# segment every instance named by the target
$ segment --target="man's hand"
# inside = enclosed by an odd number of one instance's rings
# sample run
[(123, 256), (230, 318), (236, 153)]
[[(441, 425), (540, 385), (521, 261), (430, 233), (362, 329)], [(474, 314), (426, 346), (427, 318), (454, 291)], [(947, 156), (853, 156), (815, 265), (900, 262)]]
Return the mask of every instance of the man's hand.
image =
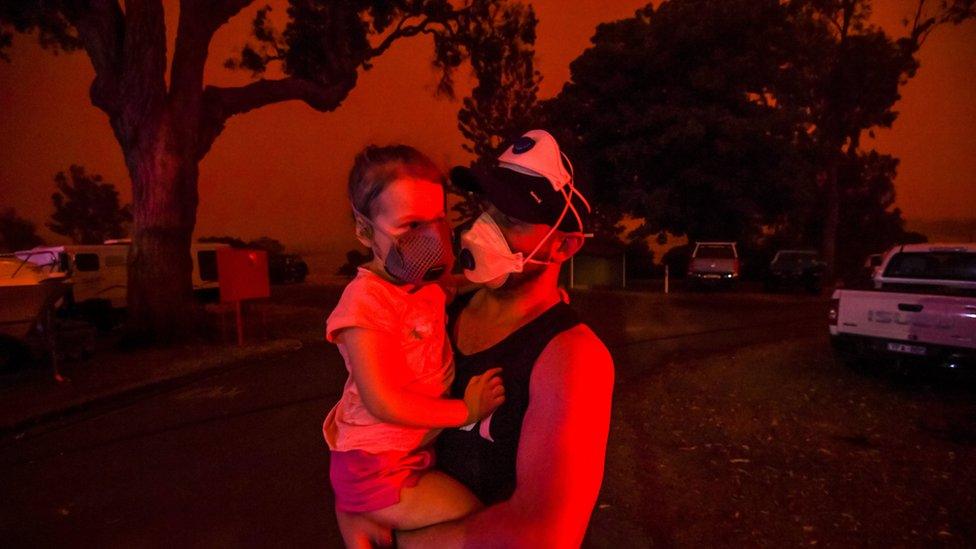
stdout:
[(488, 416), (505, 401), (504, 388), (500, 375), (502, 368), (488, 369), (484, 374), (472, 377), (465, 390), (464, 401), (468, 409), (468, 415), (465, 425), (478, 421)]

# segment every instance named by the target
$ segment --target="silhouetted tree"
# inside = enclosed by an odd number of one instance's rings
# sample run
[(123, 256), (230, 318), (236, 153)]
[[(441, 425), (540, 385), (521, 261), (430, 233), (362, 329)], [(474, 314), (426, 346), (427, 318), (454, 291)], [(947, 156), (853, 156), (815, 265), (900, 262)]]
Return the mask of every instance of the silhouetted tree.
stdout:
[(72, 165), (67, 173), (59, 172), (54, 178), (58, 191), (52, 194), (52, 200), (55, 210), (46, 226), (53, 232), (69, 237), (75, 244), (100, 244), (108, 239), (116, 239), (128, 236), (128, 226), (132, 220), (131, 206), (120, 206), (118, 192), (113, 184), (105, 182), (100, 174), (87, 174), (82, 166)]
[(0, 252), (11, 252), (28, 249), (44, 244), (43, 240), (36, 233), (36, 225), (25, 218), (18, 217), (14, 208), (6, 208), (0, 215)]
[(615, 224), (622, 212), (645, 221), (632, 238), (667, 232), (695, 239), (749, 239), (790, 212), (797, 202), (797, 189), (811, 178), (796, 120), (799, 115), (770, 99), (770, 92), (787, 74), (795, 56), (788, 7), (777, 0), (672, 0), (638, 10), (634, 17), (598, 26), (591, 47), (571, 64), (571, 79), (556, 98), (543, 104), (544, 117), (585, 178), (594, 182), (592, 195), (597, 207)]
[[(474, 88), (470, 97), (464, 99), (459, 115), (459, 130), (470, 143), (463, 145), (464, 149), (475, 154), (480, 162), (497, 157), (512, 140), (531, 128), (541, 75), (534, 67), (534, 45), (537, 20), (531, 8), (518, 12), (517, 16), (503, 20), (500, 13), (485, 13), (485, 19), (506, 30), (497, 34), (471, 36), (463, 45), (473, 52), (470, 61), (477, 73), (485, 75)], [(457, 43), (447, 45), (457, 49)], [(451, 51), (454, 56), (460, 53)]]
[(266, 236), (263, 236), (248, 242), (247, 247), (266, 251), (270, 255), (279, 255), (285, 253), (285, 246), (280, 241)]
[[(838, 230), (840, 234), (857, 235), (857, 238), (846, 238), (843, 246), (838, 247), (836, 259), (836, 273), (843, 277), (849, 277), (858, 273), (866, 257), (871, 254), (883, 252), (893, 245), (926, 242), (926, 236), (905, 229), (905, 222), (899, 209), (894, 207), (895, 197), (894, 180), (897, 174), (898, 159), (872, 150), (858, 153), (853, 159), (845, 156), (838, 170), (838, 186), (841, 192), (840, 201), (843, 205), (840, 211)], [(825, 222), (825, 215), (815, 216), (810, 226), (814, 231)], [(821, 212), (827, 207), (822, 199), (819, 208)]]
[(355, 276), (358, 268), (360, 266), (371, 260), (373, 256), (371, 250), (364, 252), (357, 249), (346, 252), (346, 262), (337, 270), (336, 275), (352, 277)]
[[(126, 0), (124, 11), (118, 0), (27, 0), (0, 3), (0, 47), (8, 43), (11, 32), (35, 32), (44, 48), (67, 51), (85, 49), (97, 74), (90, 90), (92, 103), (105, 112), (122, 150), (133, 183), (133, 242), (129, 252), (128, 325), (130, 336), (151, 340), (170, 340), (186, 334), (193, 324), (187, 321), (192, 306), (190, 245), (198, 204), (198, 166), (231, 117), (280, 101), (300, 100), (322, 113), (336, 110), (356, 84), (360, 70), (366, 70), (398, 40), (423, 34), (434, 38), (434, 64), (442, 73), (441, 90), (451, 90), (451, 74), (483, 44), (518, 42), (535, 36), (523, 28), (534, 21), (521, 4), (504, 0), (288, 0), (287, 26), (280, 32), (271, 25), (265, 9), (259, 11), (253, 25), (253, 39), (230, 64), (261, 75), (272, 62), (278, 64), (285, 77), (273, 79), (260, 78), (238, 88), (207, 85), (203, 80), (210, 42), (217, 30), (254, 0), (181, 0), (171, 66), (167, 68), (166, 34), (162, 0)], [(474, 65), (476, 78), (491, 78), (481, 71), (496, 70), (496, 64)]]
[(841, 223), (844, 191), (840, 186), (839, 172), (843, 164), (856, 162), (862, 133), (878, 127), (890, 127), (898, 116), (893, 107), (900, 98), (899, 88), (915, 76), (919, 67), (918, 54), (926, 39), (935, 28), (947, 24), (959, 24), (976, 16), (973, 0), (916, 0), (914, 13), (904, 21), (909, 29), (906, 36), (895, 39), (870, 22), (872, 0), (794, 0), (797, 42), (808, 44), (804, 64), (810, 68), (791, 93), (781, 95), (780, 100), (808, 110), (808, 128), (820, 153), (819, 183), (826, 203), (821, 244), (827, 267), (826, 280), (832, 280), (836, 262), (839, 228)]
[(247, 243), (240, 238), (228, 236), (207, 236), (198, 238), (198, 242), (203, 243), (218, 243), (227, 244), (232, 247), (237, 248), (243, 248), (247, 247)]

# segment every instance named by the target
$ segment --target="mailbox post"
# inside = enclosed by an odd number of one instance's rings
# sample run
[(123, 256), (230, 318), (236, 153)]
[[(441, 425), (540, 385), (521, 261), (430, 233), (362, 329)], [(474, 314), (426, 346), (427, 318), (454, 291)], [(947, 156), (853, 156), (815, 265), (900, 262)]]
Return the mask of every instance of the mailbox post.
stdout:
[(238, 344), (243, 345), (244, 336), (242, 312), (242, 302), (247, 299), (266, 298), (270, 296), (270, 285), (269, 281), (267, 252), (258, 250), (227, 248), (217, 248), (217, 264), (221, 303), (231, 303), (235, 306), (237, 327)]

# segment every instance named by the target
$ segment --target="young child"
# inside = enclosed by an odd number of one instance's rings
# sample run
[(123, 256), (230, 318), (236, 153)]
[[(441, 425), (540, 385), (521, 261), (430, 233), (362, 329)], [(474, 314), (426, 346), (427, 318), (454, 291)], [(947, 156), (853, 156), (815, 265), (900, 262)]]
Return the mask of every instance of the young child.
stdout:
[(347, 285), (336, 307), (327, 320), (326, 339), (337, 345), (349, 372), (343, 394), (324, 422), (323, 433), (331, 451), (330, 474), (340, 528), (347, 546), (370, 547), (369, 539), (360, 538), (364, 519), (383, 528), (408, 530), (458, 518), (475, 510), (481, 504), (462, 484), (432, 468), (434, 457), (430, 444), (442, 428), (469, 425), (487, 416), (505, 400), (498, 368), (470, 381), (463, 400), (444, 398), (454, 377), (451, 345), (446, 337), (446, 291), (436, 282), (451, 269), (453, 258), (449, 226), (446, 221), (443, 173), (424, 155), (411, 147), (399, 145), (387, 147), (369, 146), (357, 156), (349, 178), (349, 192), (359, 241), (373, 251), (373, 259), (359, 269), (355, 278)]

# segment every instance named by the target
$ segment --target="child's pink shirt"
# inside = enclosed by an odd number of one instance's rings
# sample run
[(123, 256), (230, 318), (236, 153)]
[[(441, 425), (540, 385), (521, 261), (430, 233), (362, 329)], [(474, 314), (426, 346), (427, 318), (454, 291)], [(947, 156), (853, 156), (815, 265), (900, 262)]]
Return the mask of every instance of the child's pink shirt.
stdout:
[[(328, 318), (326, 328), (326, 340), (334, 344), (337, 332), (345, 328), (359, 327), (377, 331), (400, 343), (406, 367), (411, 370), (413, 381), (407, 386), (410, 390), (427, 396), (440, 398), (446, 395), (454, 376), (452, 350), (446, 336), (446, 294), (438, 284), (425, 285), (413, 293), (384, 279), (366, 268), (360, 267), (355, 278), (346, 286), (338, 304)], [(440, 429), (417, 428), (386, 423), (376, 418), (368, 411), (350, 374), (341, 397), (324, 422), (323, 433), (330, 449), (338, 451), (359, 450), (374, 453), (389, 451), (411, 451), (424, 445), (436, 436)], [(337, 343), (349, 373), (356, 367), (350, 361), (345, 345)]]

